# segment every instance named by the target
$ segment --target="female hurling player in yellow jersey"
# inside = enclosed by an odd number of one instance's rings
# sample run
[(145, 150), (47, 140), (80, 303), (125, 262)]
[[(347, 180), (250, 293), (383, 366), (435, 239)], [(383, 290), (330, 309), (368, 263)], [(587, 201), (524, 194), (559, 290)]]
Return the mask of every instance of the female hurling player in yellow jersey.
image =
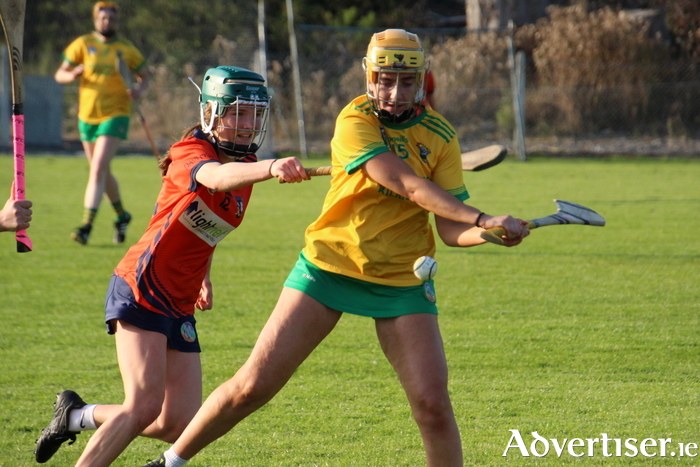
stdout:
[(373, 318), (380, 345), (404, 388), (424, 445), (428, 467), (463, 467), (461, 442), (447, 387), (447, 363), (438, 324), (435, 287), (432, 280), (422, 282), (413, 275), (412, 266), (417, 257), (434, 255), (436, 247), (428, 213), (433, 213), (439, 237), (449, 246), (466, 247), (484, 243), (479, 234), (483, 229), (502, 225), (507, 231), (505, 246), (518, 245), (529, 233), (524, 221), (508, 216), (490, 216), (462, 202), (470, 197), (463, 183), (459, 146), (452, 126), (439, 114), (421, 105), (425, 73), (429, 66), (417, 35), (395, 28), (373, 35), (365, 59), (367, 92), (350, 103), (339, 115), (332, 144), (332, 181), (319, 218), (306, 229), (306, 245), (288, 277), (277, 304), (260, 335), (248, 360), (236, 374), (213, 391), (173, 447), (146, 466), (180, 466), (267, 402), (285, 385), (299, 366), (331, 331), (345, 312)]

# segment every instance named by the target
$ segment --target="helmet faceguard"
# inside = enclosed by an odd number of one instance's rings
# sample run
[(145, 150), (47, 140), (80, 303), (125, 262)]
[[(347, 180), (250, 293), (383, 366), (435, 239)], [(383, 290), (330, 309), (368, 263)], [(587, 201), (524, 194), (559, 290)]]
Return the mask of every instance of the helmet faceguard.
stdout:
[[(231, 157), (242, 157), (257, 152), (265, 137), (270, 105), (270, 97), (262, 77), (258, 74), (243, 68), (228, 66), (220, 66), (208, 70), (205, 74), (200, 92), (200, 118), (203, 131), (215, 138), (219, 147)], [(252, 111), (253, 119), (252, 124), (239, 123), (239, 117), (244, 109)], [(234, 126), (224, 126), (223, 118), (230, 108), (236, 116)], [(230, 130), (234, 133), (230, 140), (222, 140), (222, 130)], [(205, 116), (205, 109), (211, 105), (211, 117), (207, 123)]]
[(413, 118), (424, 97), (425, 74), (429, 67), (429, 63), (425, 58), (425, 54), (418, 36), (401, 29), (389, 29), (373, 35), (367, 50), (367, 54), (363, 61), (363, 66), (366, 76), (366, 92), (369, 100), (373, 105), (375, 113), (380, 120), (397, 123), (405, 122)]

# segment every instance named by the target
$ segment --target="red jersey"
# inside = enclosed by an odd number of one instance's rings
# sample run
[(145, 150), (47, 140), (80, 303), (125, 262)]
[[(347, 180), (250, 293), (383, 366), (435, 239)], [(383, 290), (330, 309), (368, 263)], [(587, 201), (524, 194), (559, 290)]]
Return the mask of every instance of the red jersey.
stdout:
[[(194, 177), (203, 164), (221, 162), (213, 145), (199, 134), (179, 142), (172, 146), (170, 153), (172, 161), (163, 179), (154, 214), (145, 232), (139, 241), (131, 247), (116, 268), (114, 274), (124, 279), (130, 286), (138, 303), (150, 310), (174, 318), (194, 314), (194, 307), (207, 271), (209, 261), (218, 242), (241, 224), (252, 190), (252, 185), (229, 192), (216, 192), (198, 183)], [(257, 158), (253, 155), (242, 162), (231, 163), (255, 162)]]

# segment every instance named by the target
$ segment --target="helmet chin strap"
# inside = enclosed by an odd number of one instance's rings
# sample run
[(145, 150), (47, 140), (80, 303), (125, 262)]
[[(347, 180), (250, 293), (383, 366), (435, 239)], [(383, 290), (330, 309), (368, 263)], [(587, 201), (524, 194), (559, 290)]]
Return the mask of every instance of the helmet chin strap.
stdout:
[(214, 138), (214, 141), (218, 148), (219, 148), (228, 156), (234, 158), (242, 158), (248, 155), (255, 154), (259, 149), (258, 145), (253, 143), (249, 145), (238, 145), (231, 142), (225, 141), (219, 141)]
[(214, 126), (218, 105), (218, 103), (214, 102), (211, 114), (210, 120), (207, 124), (205, 121), (204, 109), (204, 105), (200, 106), (200, 117), (203, 131), (208, 134), (213, 135), (212, 131)]
[(394, 123), (403, 123), (412, 119), (415, 115), (415, 109), (416, 108), (412, 107), (404, 111), (397, 115), (385, 110), (378, 110), (375, 112), (378, 118), (383, 121)]

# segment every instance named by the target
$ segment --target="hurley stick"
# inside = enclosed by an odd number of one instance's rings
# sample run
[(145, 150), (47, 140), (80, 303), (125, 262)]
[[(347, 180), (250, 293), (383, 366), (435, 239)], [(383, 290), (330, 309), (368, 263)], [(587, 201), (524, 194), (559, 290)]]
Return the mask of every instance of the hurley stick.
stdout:
[[(12, 85), (13, 140), (14, 160), (14, 200), (25, 200), (25, 152), (24, 129), (23, 96), (23, 62), (22, 55), (25, 12), (26, 6), (25, 0), (0, 0), (0, 16), (5, 34), (11, 65), (10, 69)], [(32, 242), (24, 230), (16, 231), (17, 252), (32, 252)]]

